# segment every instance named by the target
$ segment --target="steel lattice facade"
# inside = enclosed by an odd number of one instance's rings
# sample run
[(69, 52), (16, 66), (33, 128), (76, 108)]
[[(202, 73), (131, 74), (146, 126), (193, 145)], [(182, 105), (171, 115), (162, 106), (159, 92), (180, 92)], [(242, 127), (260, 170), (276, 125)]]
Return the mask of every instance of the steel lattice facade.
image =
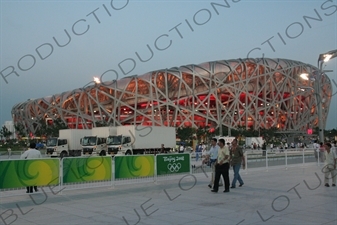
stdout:
[[(317, 110), (317, 100), (321, 102), (323, 109), (323, 119), (325, 124), (328, 113), (332, 91), (331, 80), (324, 74), (320, 77), (322, 93), (316, 94), (313, 88), (314, 82), (303, 80), (298, 76), (302, 73), (318, 74), (318, 68), (298, 61), (283, 59), (262, 59), (239, 59), (208, 62), (197, 65), (189, 65), (150, 72), (140, 76), (127, 77), (114, 82), (97, 84), (51, 96), (38, 99), (30, 99), (16, 105), (12, 108), (13, 121), (16, 125), (23, 124), (29, 132), (34, 132), (39, 126), (39, 122), (42, 118), (47, 121), (59, 118), (65, 122), (70, 128), (89, 129), (94, 126), (96, 122), (104, 122), (113, 126), (129, 124), (182, 127), (187, 126), (199, 127), (208, 126), (216, 128), (221, 124), (232, 128), (243, 127), (255, 129), (276, 127), (282, 130), (305, 130), (310, 127), (316, 127), (318, 123)], [(318, 100), (314, 96), (319, 96)]]

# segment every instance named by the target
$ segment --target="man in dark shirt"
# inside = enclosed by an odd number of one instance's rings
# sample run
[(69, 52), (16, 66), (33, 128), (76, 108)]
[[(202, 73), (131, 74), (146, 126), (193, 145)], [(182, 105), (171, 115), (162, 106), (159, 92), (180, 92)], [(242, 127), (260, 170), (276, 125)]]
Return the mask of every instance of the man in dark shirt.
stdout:
[(239, 145), (238, 147), (238, 143), (237, 139), (234, 139), (232, 142), (231, 155), (231, 165), (233, 166), (234, 176), (232, 182), (231, 188), (235, 188), (236, 182), (237, 181), (239, 181), (239, 187), (242, 187), (244, 183), (239, 173), (242, 161), (244, 164), (244, 157), (242, 148)]

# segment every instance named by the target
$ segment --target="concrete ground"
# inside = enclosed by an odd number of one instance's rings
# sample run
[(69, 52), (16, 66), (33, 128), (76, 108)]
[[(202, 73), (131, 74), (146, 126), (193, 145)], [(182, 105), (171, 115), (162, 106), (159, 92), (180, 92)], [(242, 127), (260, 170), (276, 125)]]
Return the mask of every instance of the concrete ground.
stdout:
[[(208, 187), (210, 172), (196, 171), (191, 175), (176, 175), (171, 177), (158, 179), (157, 182), (150, 181), (144, 182), (121, 183), (113, 186), (79, 189), (71, 190), (66, 188), (57, 194), (57, 188), (51, 191), (49, 187), (40, 188), (39, 192), (29, 195), (23, 190), (11, 191), (11, 195), (2, 194), (0, 205), (0, 224), (13, 225), (57, 224), (80, 225), (93, 224), (98, 225), (109, 224), (114, 225), (181, 224), (201, 225), (210, 224), (258, 225), (262, 224), (279, 225), (337, 225), (337, 187), (324, 187), (323, 174), (319, 166), (315, 163), (293, 165), (287, 168), (283, 166), (274, 166), (267, 169), (263, 167), (251, 168), (246, 171), (241, 171), (241, 175), (244, 181), (244, 186), (231, 189), (229, 193), (223, 193), (221, 188), (218, 193), (212, 193)], [(234, 173), (230, 170), (230, 179)]]

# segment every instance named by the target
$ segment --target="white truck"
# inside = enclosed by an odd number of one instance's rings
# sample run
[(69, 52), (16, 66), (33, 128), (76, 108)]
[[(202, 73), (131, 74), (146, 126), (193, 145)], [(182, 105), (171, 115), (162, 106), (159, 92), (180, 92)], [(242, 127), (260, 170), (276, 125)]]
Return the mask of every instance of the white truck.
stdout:
[(117, 127), (97, 127), (91, 129), (91, 134), (89, 135), (84, 136), (82, 142), (82, 154), (85, 155), (89, 155), (87, 154), (93, 155), (97, 155), (104, 156), (107, 154), (108, 150), (106, 142), (108, 137), (112, 135), (116, 135), (117, 133)]
[(129, 125), (127, 126), (117, 126), (117, 135), (110, 135), (107, 140), (108, 150), (109, 155), (130, 155), (135, 154), (158, 153), (162, 151), (161, 147), (163, 143), (165, 152), (167, 152), (175, 148), (176, 142), (176, 132), (174, 127), (147, 126), (135, 125)]
[(91, 130), (79, 129), (65, 129), (63, 130), (59, 130), (59, 137), (52, 137), (47, 139), (46, 146), (46, 154), (47, 156), (56, 157), (60, 157), (62, 158), (68, 156), (80, 156), (82, 151), (81, 140), (82, 137), (91, 133)]

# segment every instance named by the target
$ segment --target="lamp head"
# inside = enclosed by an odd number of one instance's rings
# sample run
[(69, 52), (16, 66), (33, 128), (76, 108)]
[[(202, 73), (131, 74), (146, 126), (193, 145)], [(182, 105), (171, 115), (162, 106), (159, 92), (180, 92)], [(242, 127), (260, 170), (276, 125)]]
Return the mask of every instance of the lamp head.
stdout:
[(326, 62), (330, 60), (333, 55), (331, 54), (327, 54), (323, 56), (325, 57), (324, 58), (323, 61)]
[(319, 57), (318, 61), (322, 61), (326, 62), (333, 58), (337, 56), (337, 49), (335, 50), (334, 50), (324, 53), (320, 54)]

